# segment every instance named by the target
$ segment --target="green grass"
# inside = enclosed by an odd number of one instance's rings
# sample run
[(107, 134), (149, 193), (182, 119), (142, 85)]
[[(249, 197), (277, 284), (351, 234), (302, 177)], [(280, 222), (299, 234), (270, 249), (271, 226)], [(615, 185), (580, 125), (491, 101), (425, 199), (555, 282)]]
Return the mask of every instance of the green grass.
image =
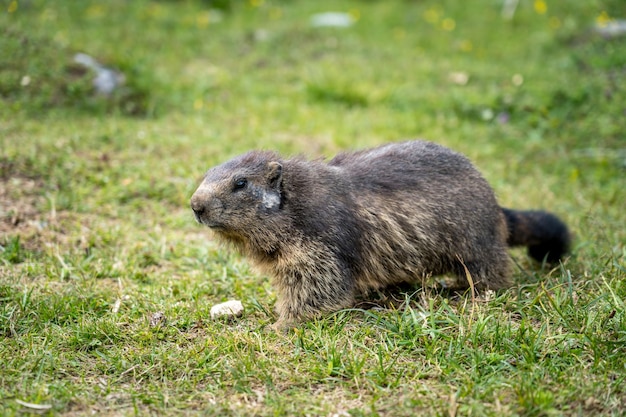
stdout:
[[(501, 18), (501, 1), (252, 1), (81, 1), (51, 2), (18, 0), (0, 4), (0, 414), (99, 415), (473, 415), (626, 415), (626, 38), (604, 39), (593, 34), (593, 24), (626, 15), (622, 1), (520, 1), (512, 20)], [(453, 297), (428, 289), (396, 294), (395, 308), (344, 311), (304, 325), (287, 336), (267, 332), (275, 296), (267, 278), (255, 272), (243, 258), (217, 245), (194, 220), (187, 201), (207, 168), (254, 147), (316, 157), (412, 137), (428, 138), (467, 154), (490, 181), (504, 207), (550, 209), (567, 221), (575, 235), (573, 253), (561, 266), (551, 269), (532, 264), (522, 251), (513, 251), (516, 286), (487, 300)], [(125, 73), (126, 85), (109, 99), (93, 94), (90, 73), (72, 63), (75, 52), (84, 52)], [(348, 29), (309, 27), (311, 14), (330, 10), (350, 12), (358, 21)], [(232, 322), (210, 320), (210, 306), (233, 297), (242, 300), (247, 312)], [(152, 327), (149, 318), (161, 311), (168, 320)], [(451, 81), (452, 72), (468, 75), (467, 83)], [(50, 406), (37, 411), (20, 402)]]

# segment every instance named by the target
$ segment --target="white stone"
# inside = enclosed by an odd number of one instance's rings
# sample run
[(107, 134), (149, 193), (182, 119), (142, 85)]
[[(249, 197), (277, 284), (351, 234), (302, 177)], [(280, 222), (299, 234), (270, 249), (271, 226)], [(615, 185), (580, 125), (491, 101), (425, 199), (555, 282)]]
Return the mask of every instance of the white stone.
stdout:
[(355, 20), (350, 14), (341, 12), (326, 12), (312, 15), (310, 21), (311, 26), (316, 27), (339, 27), (343, 28), (352, 26), (354, 24)]
[(211, 318), (215, 319), (219, 317), (238, 317), (242, 315), (244, 310), (242, 303), (238, 300), (229, 300), (229, 301), (215, 305), (211, 308), (210, 313)]

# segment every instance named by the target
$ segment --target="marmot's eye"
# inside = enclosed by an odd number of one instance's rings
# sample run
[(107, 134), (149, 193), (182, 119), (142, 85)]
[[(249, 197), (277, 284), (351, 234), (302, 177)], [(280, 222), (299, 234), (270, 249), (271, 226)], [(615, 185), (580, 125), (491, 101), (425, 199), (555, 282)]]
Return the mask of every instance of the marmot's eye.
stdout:
[(234, 190), (239, 190), (245, 188), (247, 184), (247, 179), (243, 178), (239, 178), (234, 181)]

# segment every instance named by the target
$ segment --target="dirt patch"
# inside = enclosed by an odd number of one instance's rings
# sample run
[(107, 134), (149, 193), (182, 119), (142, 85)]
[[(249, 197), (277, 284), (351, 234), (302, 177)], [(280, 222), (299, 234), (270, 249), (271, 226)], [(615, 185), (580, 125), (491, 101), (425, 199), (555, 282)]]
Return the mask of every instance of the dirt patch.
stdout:
[(5, 235), (11, 235), (20, 233), (30, 229), (42, 229), (46, 220), (38, 208), (42, 206), (43, 198), (41, 195), (42, 184), (36, 180), (32, 179), (16, 177), (10, 177), (8, 178), (0, 178), (0, 234)]
[(68, 236), (62, 232), (61, 225), (70, 220), (71, 216), (69, 212), (57, 212), (54, 208), (46, 209), (45, 188), (43, 180), (19, 176), (0, 177), (0, 245), (4, 246), (15, 238), (19, 238), (19, 245), (22, 250), (29, 252), (41, 252), (51, 244), (67, 243)]

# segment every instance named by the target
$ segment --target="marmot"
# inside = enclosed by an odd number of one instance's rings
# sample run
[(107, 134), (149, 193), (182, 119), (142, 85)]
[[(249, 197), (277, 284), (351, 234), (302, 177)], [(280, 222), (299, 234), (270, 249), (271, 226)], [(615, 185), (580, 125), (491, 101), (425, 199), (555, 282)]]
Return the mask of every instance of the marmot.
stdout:
[(351, 306), (357, 296), (390, 285), (417, 282), (432, 276), (450, 273), (457, 277), (457, 287), (469, 288), (468, 273), (476, 290), (505, 288), (511, 284), (511, 269), (507, 246), (525, 245), (533, 258), (539, 261), (555, 262), (568, 252), (570, 235), (565, 224), (554, 215), (543, 211), (515, 211), (500, 207), (490, 186), (467, 158), (445, 147), (425, 140), (389, 144), (372, 149), (340, 154), (328, 162), (299, 158), (285, 159), (271, 151), (251, 151), (209, 170), (191, 199), (191, 207), (198, 222), (211, 228), (220, 239), (233, 245), (273, 277), (272, 283), (277, 291), (278, 328), (284, 328), (303, 320)]

